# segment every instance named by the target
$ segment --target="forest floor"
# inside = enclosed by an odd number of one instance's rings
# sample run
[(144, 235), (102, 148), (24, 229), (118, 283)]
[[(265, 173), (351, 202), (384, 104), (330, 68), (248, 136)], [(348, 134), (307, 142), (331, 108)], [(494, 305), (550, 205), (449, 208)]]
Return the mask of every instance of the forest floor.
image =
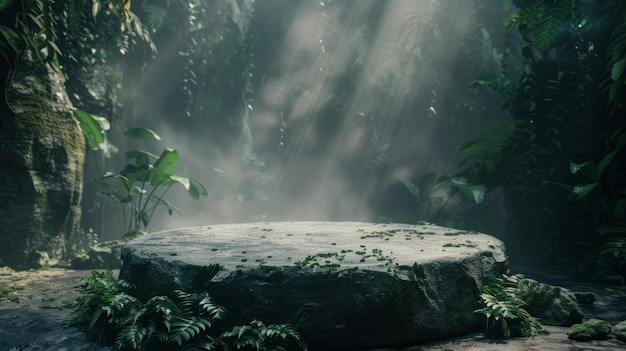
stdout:
[(0, 267), (0, 309), (24, 308), (41, 309), (67, 310), (71, 309), (78, 294), (76, 289), (81, 283), (80, 278), (91, 275), (91, 270), (78, 270), (62, 268), (45, 268), (36, 270), (22, 271), (17, 272), (12, 270), (7, 267)]
[[(91, 270), (75, 270), (63, 268), (40, 269), (32, 271), (16, 272), (6, 268), (0, 268), (0, 310), (7, 309), (25, 308), (39, 310), (54, 310), (68, 315), (78, 295), (76, 288), (80, 283), (80, 278), (91, 275)], [(626, 350), (626, 343), (612, 338), (588, 342), (580, 342), (567, 339), (567, 327), (547, 327), (551, 334), (528, 338), (512, 338), (504, 340), (487, 339), (482, 333), (475, 333), (440, 341), (402, 348), (403, 351), (447, 351), (544, 350), (596, 350), (601, 351)], [(575, 277), (543, 271), (513, 269), (513, 273), (523, 273), (528, 277), (548, 284), (562, 286), (575, 291), (594, 292), (597, 301), (592, 305), (581, 305), (586, 319), (597, 318), (607, 320), (613, 324), (626, 319), (626, 286), (608, 286), (600, 284), (578, 281)], [(390, 351), (393, 349), (379, 349), (371, 351)], [(119, 271), (114, 271), (116, 277)]]

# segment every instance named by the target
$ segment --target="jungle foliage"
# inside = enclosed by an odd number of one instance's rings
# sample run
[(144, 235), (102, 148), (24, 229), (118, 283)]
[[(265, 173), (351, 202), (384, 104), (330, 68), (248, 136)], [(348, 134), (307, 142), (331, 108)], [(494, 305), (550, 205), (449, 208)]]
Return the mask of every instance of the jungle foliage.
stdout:
[(89, 277), (83, 278), (78, 290), (80, 294), (70, 318), (66, 324), (85, 330), (90, 339), (104, 345), (112, 345), (121, 350), (253, 350), (257, 351), (272, 350), (308, 350), (297, 331), (286, 325), (266, 325), (257, 320), (243, 326), (229, 326), (226, 322), (227, 313), (225, 309), (214, 302), (208, 294), (190, 293), (179, 290), (174, 290), (170, 296), (155, 296), (143, 302), (131, 294), (132, 284), (114, 278), (112, 271), (94, 272)]
[[(308, 128), (320, 134), (322, 141), (306, 151), (314, 155), (338, 147), (350, 132), (360, 133), (359, 153), (336, 158), (334, 166), (350, 179), (353, 190), (380, 207), (378, 215), (398, 221), (427, 220), (464, 227), (493, 221), (493, 211), (483, 201), (497, 190), (502, 191), (508, 218), (509, 248), (515, 256), (530, 253), (533, 258), (545, 259), (586, 252), (586, 257), (577, 257), (581, 266), (607, 274), (623, 273), (626, 254), (624, 224), (626, 201), (624, 102), (626, 98), (626, 4), (618, 1), (567, 0), (463, 1), (429, 1), (398, 18), (398, 33), (383, 47), (374, 45), (389, 1), (372, 1), (357, 9), (352, 1), (311, 2), (278, 0), (266, 1), (136, 0), (112, 0), (1, 0), (0, 5), (0, 55), (5, 82), (20, 53), (27, 46), (65, 72), (73, 106), (94, 116), (105, 116), (110, 124), (99, 154), (91, 154), (92, 178), (123, 165), (111, 159), (124, 137), (121, 122), (144, 126), (162, 116), (176, 129), (224, 148), (236, 139), (241, 146), (241, 166), (236, 175), (216, 167), (218, 177), (227, 176), (229, 189), (241, 204), (265, 205), (272, 194), (283, 190), (279, 181), (269, 176), (272, 165), (289, 164), (303, 149), (300, 139)], [(320, 51), (344, 54), (346, 60), (324, 61), (322, 89), (299, 76), (290, 79), (285, 36), (302, 5), (317, 10)], [(460, 173), (433, 180), (433, 172), (414, 164), (415, 152), (422, 152), (423, 141), (414, 137), (417, 129), (439, 136), (451, 129), (466, 130), (490, 120), (494, 121), (459, 147), (467, 155)], [(275, 112), (276, 123), (261, 142), (251, 126), (259, 89), (273, 79), (280, 82), (280, 103)], [(410, 211), (386, 211), (385, 188), (393, 181), (411, 195)], [(104, 211), (95, 186), (85, 192), (85, 214), (96, 219), (95, 211)], [(291, 117), (299, 102), (315, 96), (316, 110), (299, 120)], [(468, 208), (461, 219), (446, 217), (443, 209), (455, 202)], [(511, 118), (505, 119), (483, 102), (499, 97)], [(409, 168), (414, 178), (395, 178), (394, 169)], [(166, 85), (159, 96), (150, 96), (146, 87)], [(489, 217), (479, 219), (471, 207), (478, 204)], [(457, 38), (450, 33), (450, 22), (467, 35)], [(367, 26), (342, 27), (362, 20)], [(442, 147), (450, 141), (443, 137), (435, 143)], [(163, 72), (168, 72), (168, 84), (163, 84)]]
[[(149, 42), (149, 37), (142, 27), (137, 17), (130, 9), (130, 0), (83, 0), (61, 1), (39, 0), (2, 0), (0, 4), (0, 57), (3, 63), (3, 87), (7, 84), (13, 69), (19, 61), (21, 54), (28, 49), (43, 63), (49, 63), (64, 73), (71, 79), (82, 79), (83, 89), (68, 89), (74, 101), (79, 101), (91, 94), (94, 98), (98, 98), (99, 90), (89, 91), (86, 82), (93, 77), (81, 76), (80, 73), (87, 73), (93, 64), (106, 62), (111, 64), (111, 56), (118, 52), (124, 54), (124, 48), (129, 48), (129, 43), (138, 38)], [(106, 51), (101, 47), (109, 45)], [(104, 79), (94, 79), (102, 83)]]
[[(130, 150), (125, 153), (126, 158), (135, 162), (129, 163), (118, 173), (106, 172), (98, 178), (93, 178), (94, 182), (103, 187), (102, 194), (112, 199), (119, 205), (123, 214), (124, 222), (128, 224), (126, 232), (138, 231), (147, 228), (157, 208), (166, 206), (168, 214), (172, 215), (176, 208), (174, 204), (167, 200), (165, 196), (172, 186), (178, 184), (184, 187), (193, 199), (198, 200), (208, 197), (208, 192), (200, 182), (193, 178), (174, 174), (179, 161), (179, 155), (178, 150), (170, 148), (164, 148), (159, 156), (146, 151), (138, 150)], [(150, 129), (144, 128), (131, 128), (125, 130), (124, 134), (131, 138), (161, 140), (160, 136)], [(116, 180), (117, 185), (110, 182), (110, 180)]]
[(540, 323), (537, 318), (532, 316), (526, 309), (526, 304), (520, 291), (520, 285), (525, 276), (517, 274), (509, 276), (504, 275), (491, 281), (485, 285), (484, 291), (481, 295), (485, 307), (473, 312), (480, 313), (486, 316), (487, 320), (486, 329), (488, 334), (493, 337), (509, 337), (522, 336), (526, 337), (550, 334)]
[(468, 169), (462, 174), (476, 184), (483, 184), (489, 189), (503, 186), (509, 215), (508, 229), (515, 241), (510, 247), (519, 252), (531, 253), (536, 258), (562, 257), (567, 250), (573, 256), (580, 252), (591, 253), (587, 260), (578, 261), (592, 270), (602, 269), (604, 273), (616, 273), (618, 265), (607, 262), (623, 255), (621, 248), (624, 241), (623, 218), (626, 211), (626, 167), (623, 149), (626, 142), (625, 115), (626, 75), (623, 70), (626, 59), (626, 4), (614, 1), (513, 1), (520, 11), (509, 20), (506, 30), (522, 39), (517, 47), (521, 60), (508, 59), (507, 64), (516, 68), (516, 72), (502, 70), (498, 73), (484, 75), (473, 82), (477, 85), (482, 85), (500, 93), (504, 100), (504, 108), (513, 116), (511, 120), (494, 123), (461, 145), (460, 149), (469, 154), (464, 164)]

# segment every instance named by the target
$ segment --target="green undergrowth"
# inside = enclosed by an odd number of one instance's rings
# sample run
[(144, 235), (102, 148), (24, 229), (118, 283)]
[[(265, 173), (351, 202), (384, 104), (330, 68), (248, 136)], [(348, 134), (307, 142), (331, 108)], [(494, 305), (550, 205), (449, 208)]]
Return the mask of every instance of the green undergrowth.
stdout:
[(104, 345), (111, 345), (120, 350), (145, 350), (149, 351), (172, 350), (274, 350), (278, 351), (307, 350), (306, 346), (296, 330), (286, 325), (280, 324), (265, 325), (262, 321), (254, 320), (247, 325), (235, 326), (227, 324), (227, 311), (212, 300), (208, 293), (190, 293), (176, 289), (168, 296), (155, 296), (146, 301), (142, 301), (130, 294), (133, 285), (123, 280), (116, 280), (110, 270), (103, 272), (92, 272), (91, 276), (82, 279), (82, 283), (78, 288), (80, 294), (67, 324), (81, 329), (87, 333), (89, 339)]
[(24, 290), (26, 288), (19, 286), (4, 286), (0, 287), (0, 302), (4, 301), (13, 302), (19, 302), (19, 300), (15, 293), (20, 290)]
[(545, 335), (550, 333), (540, 324), (537, 318), (533, 317), (527, 310), (527, 305), (523, 298), (523, 290), (520, 288), (523, 283), (524, 276), (520, 274), (516, 274), (510, 276), (504, 275), (491, 281), (484, 287), (484, 291), (481, 295), (482, 300), (485, 307), (473, 312), (484, 314), (487, 318), (487, 334), (492, 337), (529, 336)]

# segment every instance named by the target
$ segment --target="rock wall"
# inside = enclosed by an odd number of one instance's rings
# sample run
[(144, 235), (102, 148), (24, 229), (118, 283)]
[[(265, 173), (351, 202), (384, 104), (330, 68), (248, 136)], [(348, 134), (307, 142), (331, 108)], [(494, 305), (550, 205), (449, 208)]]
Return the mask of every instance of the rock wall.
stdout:
[(8, 109), (3, 108), (0, 117), (0, 177), (3, 185), (0, 194), (0, 263), (16, 269), (25, 269), (35, 267), (47, 259), (61, 258), (67, 251), (66, 244), (79, 227), (82, 185), (85, 157), (85, 142), (77, 121), (73, 118), (71, 104), (64, 87), (64, 79), (54, 68), (35, 59), (27, 52), (20, 60), (6, 89), (6, 98)]

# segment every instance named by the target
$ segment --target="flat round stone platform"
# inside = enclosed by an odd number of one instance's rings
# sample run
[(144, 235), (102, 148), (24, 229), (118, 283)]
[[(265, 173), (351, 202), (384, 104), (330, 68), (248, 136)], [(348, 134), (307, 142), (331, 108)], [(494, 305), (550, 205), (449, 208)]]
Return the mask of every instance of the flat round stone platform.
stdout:
[(446, 337), (484, 327), (484, 316), (472, 312), (481, 307), (480, 296), (483, 285), (489, 280), (508, 271), (504, 243), (488, 235), (430, 225), (376, 224), (353, 222), (271, 222), (232, 224), (187, 228), (150, 233), (132, 241), (123, 248), (120, 277), (135, 284), (139, 296), (146, 298), (157, 295), (168, 295), (175, 289), (190, 291), (208, 291), (217, 303), (227, 308), (230, 322), (244, 325), (257, 318), (266, 323), (288, 323), (298, 330), (311, 349), (330, 350), (393, 346)]

